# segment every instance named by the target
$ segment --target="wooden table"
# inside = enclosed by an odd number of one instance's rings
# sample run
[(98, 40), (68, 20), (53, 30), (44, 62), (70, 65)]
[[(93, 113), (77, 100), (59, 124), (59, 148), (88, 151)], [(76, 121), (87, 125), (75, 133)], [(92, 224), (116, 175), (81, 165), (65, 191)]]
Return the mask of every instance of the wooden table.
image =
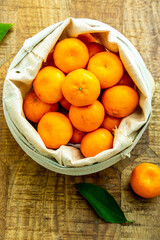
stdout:
[[(80, 177), (65, 176), (48, 170), (39, 165), (26, 155), (13, 138), (6, 124), (3, 113), (2, 104), (2, 98), (0, 104), (0, 240), (7, 240), (87, 240), (133, 240), (156, 240), (160, 239), (160, 196), (152, 199), (146, 200), (139, 197), (133, 193), (129, 184), (129, 180), (132, 169), (141, 162), (151, 162), (160, 166), (160, 94), (160, 46), (160, 4), (159, 0), (151, 0), (147, 1), (139, 0), (93, 0), (89, 1), (85, 0), (63, 0), (59, 1), (51, 0), (20, 1), (8, 0), (0, 0), (0, 22), (11, 23), (15, 24), (0, 44), (0, 95), (2, 95), (3, 84), (7, 70), (13, 58), (21, 47), (25, 39), (30, 37), (37, 33), (44, 28), (50, 25), (65, 19), (70, 16), (76, 17), (96, 19), (108, 24), (115, 28), (125, 35), (134, 45), (140, 53), (155, 80), (156, 88), (153, 99), (153, 114), (149, 125), (138, 144), (132, 152), (131, 157), (123, 160), (111, 167), (98, 173)], [(80, 196), (74, 184), (79, 182), (89, 182), (103, 187), (109, 191), (118, 202), (128, 219), (134, 220), (134, 224), (113, 224), (107, 223), (100, 219), (85, 200)]]

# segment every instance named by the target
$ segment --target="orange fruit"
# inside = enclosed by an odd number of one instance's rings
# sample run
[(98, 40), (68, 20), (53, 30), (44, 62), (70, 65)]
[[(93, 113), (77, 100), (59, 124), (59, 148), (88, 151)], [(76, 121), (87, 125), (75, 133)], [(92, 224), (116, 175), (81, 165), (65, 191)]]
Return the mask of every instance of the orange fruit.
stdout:
[(114, 117), (122, 118), (127, 116), (133, 112), (136, 108), (139, 102), (139, 99), (138, 94), (135, 89), (132, 88), (128, 86), (122, 85), (117, 85), (105, 90), (102, 96), (102, 102), (106, 111), (107, 114)]
[(133, 190), (136, 194), (144, 198), (152, 198), (158, 196), (160, 193), (160, 168), (156, 165), (152, 163), (142, 163), (140, 164), (134, 168), (131, 174), (130, 183)]
[(83, 34), (79, 34), (77, 38), (86, 44), (90, 42), (97, 42), (97, 40), (89, 33), (85, 33)]
[(100, 82), (102, 90), (104, 88), (108, 88), (113, 86), (119, 82), (123, 74), (123, 65), (119, 57), (115, 54), (108, 51), (104, 51), (106, 52), (100, 52), (96, 54), (92, 57), (91, 58), (88, 63), (87, 69), (96, 75)]
[(85, 69), (77, 69), (77, 70), (70, 72), (65, 78), (62, 84), (62, 92), (67, 101), (76, 106), (83, 106), (91, 104), (97, 99), (100, 93), (100, 85), (99, 81), (96, 76), (92, 73)]
[(62, 113), (56, 112), (49, 112), (44, 115), (39, 122), (37, 130), (44, 143), (47, 148), (57, 149), (58, 148), (62, 145), (66, 145), (70, 140), (72, 136), (73, 133), (73, 129), (69, 119), (64, 115)]
[(67, 110), (68, 112), (71, 105), (67, 100), (63, 97), (60, 101), (61, 106)]
[(49, 53), (45, 62), (44, 61), (42, 67), (51, 66), (56, 67), (54, 63), (53, 56), (53, 51), (49, 52)]
[(76, 144), (80, 144), (82, 140), (82, 139), (86, 133), (79, 130), (73, 127), (73, 134), (70, 140), (71, 143)]
[(39, 71), (36, 77), (33, 82), (33, 87), (36, 94), (41, 100), (47, 103), (55, 103), (61, 100), (62, 96), (62, 83), (65, 77), (64, 73), (60, 70), (56, 68), (51, 66), (47, 66)]
[(121, 118), (111, 117), (113, 116), (106, 115), (102, 124), (101, 127), (106, 129), (110, 131), (111, 132), (113, 132), (113, 129), (118, 128), (121, 121)]
[(129, 75), (125, 70), (124, 73), (121, 79), (118, 83), (118, 85), (126, 85), (132, 87), (134, 87), (134, 83), (130, 76)]
[(102, 52), (106, 51), (105, 50), (104, 46), (99, 43), (95, 42), (90, 42), (86, 44), (86, 45), (88, 49), (89, 54), (89, 58), (90, 58), (97, 53)]
[(113, 146), (113, 137), (111, 133), (107, 130), (103, 128), (98, 128), (100, 129), (96, 129), (96, 130), (86, 134), (83, 138), (81, 142), (80, 148), (82, 153), (86, 158), (88, 157), (92, 157), (98, 154), (103, 151), (108, 150), (106, 149), (111, 149)]
[(93, 103), (93, 104), (81, 107), (76, 107), (78, 106), (71, 105), (69, 112), (69, 117), (74, 127), (81, 131), (88, 132), (92, 131), (98, 128), (102, 123), (104, 119), (105, 113), (103, 105), (97, 100)]
[(54, 104), (51, 104), (45, 103), (39, 99), (33, 90), (30, 92), (29, 92), (25, 98), (23, 103), (23, 107), (24, 113), (27, 119), (35, 123), (38, 123), (40, 119), (41, 119), (44, 114), (50, 111), (57, 111), (58, 109), (58, 103)]
[(53, 57), (54, 59), (55, 65), (65, 73), (68, 73), (74, 70), (81, 68), (85, 68), (85, 67), (87, 64), (89, 59), (89, 55), (88, 50), (86, 46), (83, 42), (76, 38), (67, 38), (63, 40), (62, 40), (56, 44), (55, 49), (53, 53)]
[(59, 105), (59, 103), (53, 103), (55, 104), (51, 104), (51, 112), (55, 112), (58, 111)]

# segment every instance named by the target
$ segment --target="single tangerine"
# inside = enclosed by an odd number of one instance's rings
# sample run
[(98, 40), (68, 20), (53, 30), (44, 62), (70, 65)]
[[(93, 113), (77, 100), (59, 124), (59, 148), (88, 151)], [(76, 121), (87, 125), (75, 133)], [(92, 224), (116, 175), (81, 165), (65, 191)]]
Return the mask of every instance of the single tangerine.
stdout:
[(73, 133), (73, 129), (69, 119), (64, 115), (62, 113), (56, 112), (48, 112), (50, 113), (46, 113), (41, 119), (38, 124), (37, 130), (44, 143), (47, 148), (56, 149), (58, 149), (60, 146), (65, 145), (69, 142), (71, 138)]
[(129, 115), (135, 110), (138, 105), (139, 101), (139, 97), (138, 94), (135, 89), (132, 88), (128, 86), (122, 85), (117, 85), (115, 86), (114, 86), (105, 90), (102, 96), (102, 102), (107, 114), (114, 117), (121, 118), (125, 117)]
[(49, 53), (47, 57), (46, 61), (43, 62), (42, 68), (47, 66), (51, 66), (56, 67), (53, 59), (53, 51), (49, 52)]
[(86, 106), (81, 107), (77, 107), (73, 105), (71, 105), (69, 112), (69, 118), (74, 127), (81, 131), (85, 132), (89, 132), (94, 130), (98, 128), (102, 123), (104, 119), (105, 113), (103, 105), (97, 100), (94, 103)]
[(53, 104), (49, 104), (44, 102), (40, 100), (33, 90), (32, 91), (28, 93), (24, 100), (23, 105), (23, 107), (24, 113), (27, 119), (35, 123), (38, 123), (44, 114), (51, 111), (57, 111), (58, 109), (58, 103)]
[(86, 44), (86, 45), (88, 49), (89, 54), (89, 58), (90, 58), (94, 55), (100, 52), (104, 52), (105, 50), (104, 46), (99, 43), (95, 42), (90, 42)]
[(86, 133), (79, 130), (73, 127), (73, 134), (70, 140), (71, 143), (76, 144), (80, 144), (82, 140)]
[(79, 34), (77, 38), (86, 44), (90, 42), (97, 42), (97, 40), (89, 33), (82, 33), (84, 34)]
[(113, 137), (111, 133), (107, 130), (103, 128), (99, 128), (91, 132), (86, 134), (83, 138), (81, 142), (80, 148), (82, 153), (86, 158), (89, 157), (93, 157), (100, 153), (101, 152), (112, 148), (113, 146)]
[(58, 103), (51, 104), (51, 112), (57, 112), (59, 108), (59, 103), (57, 102)]
[(62, 96), (62, 83), (65, 77), (64, 73), (60, 70), (57, 68), (51, 66), (47, 66), (40, 70), (37, 75), (33, 82), (33, 87), (36, 94), (41, 100), (47, 103), (55, 103), (61, 100)]
[(74, 70), (81, 68), (85, 68), (87, 64), (89, 59), (89, 55), (88, 50), (86, 46), (83, 42), (76, 38), (67, 38), (62, 40), (56, 44), (55, 49), (53, 53), (53, 57), (54, 59), (55, 65), (65, 73), (68, 73)]
[(115, 54), (108, 51), (104, 51), (106, 52), (100, 52), (91, 57), (88, 63), (87, 69), (96, 75), (100, 82), (101, 86), (102, 89), (111, 87), (118, 83), (123, 75), (123, 65), (119, 57)]
[(142, 163), (140, 164), (134, 168), (131, 174), (130, 183), (133, 190), (136, 194), (144, 198), (152, 198), (158, 196), (160, 193), (160, 168), (156, 165), (152, 163)]
[(118, 85), (126, 85), (132, 87), (134, 87), (134, 83), (132, 79), (127, 72), (128, 71), (124, 71), (124, 73), (122, 77), (118, 83)]
[(106, 129), (110, 131), (112, 133), (114, 132), (112, 131), (116, 128), (118, 128), (121, 121), (121, 118), (118, 118), (110, 116), (106, 114), (103, 122), (101, 126), (101, 127)]
[(68, 102), (65, 98), (64, 96), (60, 101), (61, 106), (68, 111), (69, 111), (71, 105), (72, 104)]
[(67, 101), (72, 104), (76, 106), (85, 106), (93, 103), (98, 97), (100, 93), (100, 83), (96, 76), (94, 74), (87, 70), (83, 69), (78, 69), (69, 73), (65, 78), (62, 84), (62, 92)]

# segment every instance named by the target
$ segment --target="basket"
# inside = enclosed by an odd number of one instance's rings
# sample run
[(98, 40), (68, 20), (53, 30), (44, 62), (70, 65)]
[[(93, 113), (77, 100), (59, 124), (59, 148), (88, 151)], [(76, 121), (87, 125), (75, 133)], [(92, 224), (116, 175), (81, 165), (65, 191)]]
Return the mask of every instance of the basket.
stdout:
[[(146, 67), (140, 55), (133, 45), (120, 33), (115, 29), (104, 23), (90, 19), (84, 19), (68, 18), (63, 21), (50, 26), (40, 32), (31, 38), (27, 39), (9, 67), (4, 84), (3, 91), (3, 108), (6, 121), (9, 128), (13, 136), (22, 149), (35, 161), (44, 167), (55, 172), (68, 175), (85, 175), (97, 172), (109, 167), (121, 160), (122, 158), (129, 157), (132, 150), (138, 142), (146, 128), (150, 120), (152, 109), (151, 103), (154, 90), (154, 80)], [(80, 152), (79, 146), (75, 145), (62, 146), (56, 150), (50, 150), (45, 147), (39, 135), (30, 123), (26, 119), (24, 115), (22, 106), (24, 98), (31, 88), (33, 80), (41, 67), (42, 62), (46, 60), (48, 54), (53, 48), (56, 42), (67, 37), (77, 37), (80, 33), (92, 33), (109, 50), (113, 52), (119, 52), (119, 55), (127, 71), (137, 86), (140, 96), (139, 107), (134, 113), (123, 119), (119, 127), (115, 132), (114, 147), (99, 154), (97, 156), (85, 159)]]

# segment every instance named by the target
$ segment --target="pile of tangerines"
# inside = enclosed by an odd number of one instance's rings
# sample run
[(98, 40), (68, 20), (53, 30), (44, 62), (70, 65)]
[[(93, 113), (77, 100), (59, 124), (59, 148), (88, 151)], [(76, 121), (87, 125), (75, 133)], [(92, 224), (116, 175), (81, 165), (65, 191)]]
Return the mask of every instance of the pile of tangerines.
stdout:
[(24, 99), (23, 108), (26, 118), (32, 123), (38, 124), (36, 128), (46, 147), (52, 149), (57, 149), (61, 146), (69, 143), (80, 144), (80, 148), (84, 157), (92, 157), (103, 151), (113, 147), (114, 129), (119, 127), (121, 119), (131, 114), (136, 108), (139, 102), (139, 97), (134, 84), (132, 80), (126, 71), (118, 55), (109, 51), (89, 33), (79, 35), (77, 38), (67, 38), (57, 42), (52, 52), (49, 53), (47, 60), (42, 66), (33, 82), (33, 88)]

